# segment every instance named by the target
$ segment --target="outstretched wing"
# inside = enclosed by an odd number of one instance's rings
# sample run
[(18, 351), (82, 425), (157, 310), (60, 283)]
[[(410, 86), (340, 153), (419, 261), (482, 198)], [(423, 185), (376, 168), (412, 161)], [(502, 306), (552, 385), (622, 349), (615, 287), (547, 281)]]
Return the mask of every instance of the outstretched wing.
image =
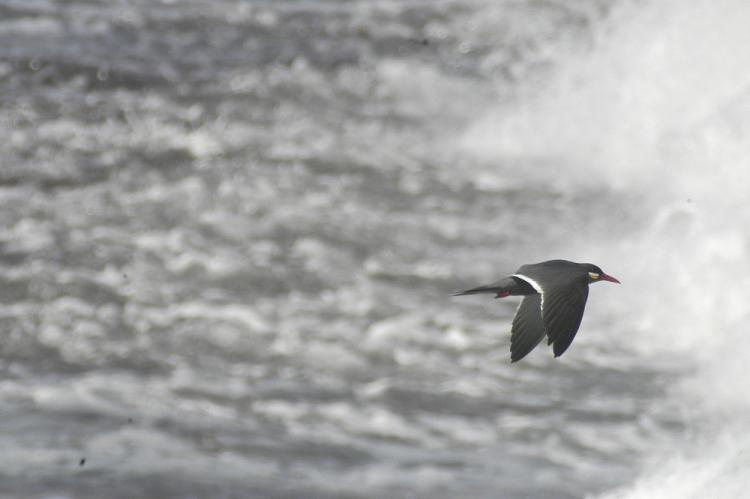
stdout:
[(588, 295), (588, 284), (573, 283), (565, 286), (549, 287), (543, 291), (542, 316), (549, 344), (553, 344), (553, 351), (556, 358), (562, 355), (571, 344), (578, 330), (581, 323)]
[(518, 308), (513, 321), (511, 333), (511, 362), (515, 362), (526, 356), (530, 351), (534, 349), (543, 338), (545, 334), (545, 326), (542, 318), (541, 307), (541, 295), (537, 294), (532, 294), (524, 297)]

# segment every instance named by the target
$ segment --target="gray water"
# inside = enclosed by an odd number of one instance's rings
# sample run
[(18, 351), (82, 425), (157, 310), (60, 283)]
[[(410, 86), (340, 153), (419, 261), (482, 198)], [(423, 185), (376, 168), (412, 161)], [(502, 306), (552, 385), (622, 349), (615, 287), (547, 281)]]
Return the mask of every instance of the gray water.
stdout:
[[(85, 1), (0, 1), (0, 493), (3, 497), (48, 498), (632, 498), (741, 497), (750, 487), (750, 407), (746, 380), (750, 230), (750, 54), (750, 10), (743, 2), (475, 1)], [(450, 291), (496, 279), (527, 263), (553, 258), (592, 261), (624, 283), (593, 285), (583, 326), (568, 353), (556, 360), (545, 346), (511, 366), (508, 329), (518, 301), (450, 297)]]

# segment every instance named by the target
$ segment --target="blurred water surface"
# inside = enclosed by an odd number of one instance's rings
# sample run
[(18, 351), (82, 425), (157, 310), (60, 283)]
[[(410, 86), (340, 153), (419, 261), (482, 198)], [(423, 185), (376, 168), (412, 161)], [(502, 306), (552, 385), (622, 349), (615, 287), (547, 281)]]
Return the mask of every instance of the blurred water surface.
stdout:
[[(746, 202), (750, 64), (743, 52), (750, 12), (740, 1), (698, 2), (520, 1), (81, 1), (5, 1), (0, 4), (0, 377), (0, 493), (7, 497), (509, 498), (622, 497), (706, 497), (706, 484), (721, 482), (720, 498), (748, 488), (747, 459), (749, 415), (743, 380), (749, 307), (736, 290), (749, 286), (750, 216)], [(593, 261), (623, 281), (623, 286), (595, 286), (581, 331), (567, 355), (557, 360), (544, 348), (511, 366), (507, 347), (515, 300), (450, 299), (451, 290), (496, 279), (523, 264), (551, 258)]]

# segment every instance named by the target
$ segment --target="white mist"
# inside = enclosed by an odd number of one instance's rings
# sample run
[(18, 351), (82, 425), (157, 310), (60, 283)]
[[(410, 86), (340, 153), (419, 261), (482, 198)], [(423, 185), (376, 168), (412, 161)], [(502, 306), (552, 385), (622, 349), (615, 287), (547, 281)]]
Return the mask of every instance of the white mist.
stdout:
[(533, 164), (537, 171), (520, 173), (538, 179), (554, 177), (559, 186), (609, 192), (634, 200), (633, 211), (639, 219), (636, 229), (616, 241), (599, 232), (577, 232), (569, 245), (556, 250), (558, 254), (584, 255), (623, 281), (621, 290), (601, 296), (612, 316), (609, 334), (643, 362), (677, 365), (684, 374), (670, 391), (671, 402), (681, 410), (687, 429), (684, 439), (649, 450), (640, 479), (604, 498), (740, 498), (750, 487), (750, 387), (747, 378), (750, 355), (750, 204), (750, 4), (736, 0), (680, 2), (674, 1), (622, 6), (596, 30), (593, 52), (568, 54), (560, 63), (549, 82), (524, 91), (517, 101), (487, 113), (463, 138), (464, 149), (483, 161), (514, 160), (514, 164)]

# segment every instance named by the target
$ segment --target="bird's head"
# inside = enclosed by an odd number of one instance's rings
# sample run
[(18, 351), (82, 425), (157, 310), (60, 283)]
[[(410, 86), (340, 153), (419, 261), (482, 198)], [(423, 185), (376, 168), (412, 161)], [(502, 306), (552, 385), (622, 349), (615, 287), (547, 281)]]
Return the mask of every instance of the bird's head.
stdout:
[(588, 282), (593, 283), (601, 281), (607, 281), (617, 283), (621, 283), (618, 279), (603, 272), (600, 267), (592, 264), (583, 264), (588, 274)]

